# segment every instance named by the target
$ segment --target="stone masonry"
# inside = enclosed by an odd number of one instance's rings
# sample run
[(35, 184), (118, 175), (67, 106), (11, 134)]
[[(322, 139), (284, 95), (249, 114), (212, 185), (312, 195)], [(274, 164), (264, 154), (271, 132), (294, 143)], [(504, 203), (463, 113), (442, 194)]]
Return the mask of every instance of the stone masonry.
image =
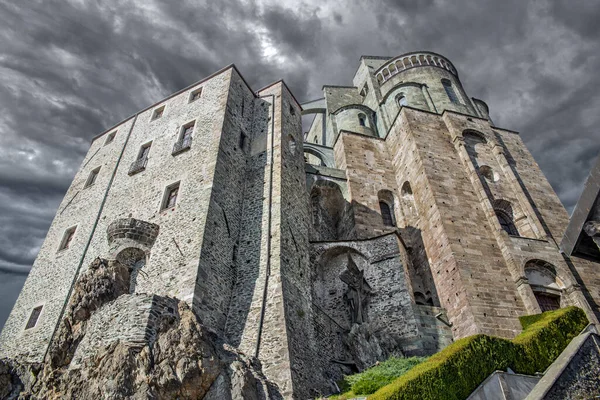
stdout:
[[(416, 52), (393, 57), (362, 57), (350, 86), (323, 86), (323, 98), (300, 105), (282, 80), (254, 92), (233, 64), (139, 112), (96, 137), (63, 200), (22, 291), (0, 337), (0, 356), (40, 363), (55, 340), (75, 283), (98, 256), (129, 268), (128, 293), (92, 316), (91, 328), (73, 356), (73, 366), (81, 364), (92, 350), (117, 339), (124, 343), (151, 342), (153, 311), (170, 307), (155, 302), (176, 297), (186, 302), (201, 323), (243, 354), (260, 359), (265, 375), (285, 398), (305, 399), (334, 393), (341, 375), (365, 368), (391, 355), (428, 355), (440, 350), (453, 340), (479, 332), (510, 338), (520, 333), (519, 316), (573, 304), (584, 309), (592, 322), (598, 323), (600, 298), (599, 264), (561, 253), (557, 244), (567, 227), (567, 213), (517, 133), (494, 125), (485, 102), (467, 96), (454, 65), (440, 54)], [(315, 115), (311, 126), (303, 133), (302, 116)]]

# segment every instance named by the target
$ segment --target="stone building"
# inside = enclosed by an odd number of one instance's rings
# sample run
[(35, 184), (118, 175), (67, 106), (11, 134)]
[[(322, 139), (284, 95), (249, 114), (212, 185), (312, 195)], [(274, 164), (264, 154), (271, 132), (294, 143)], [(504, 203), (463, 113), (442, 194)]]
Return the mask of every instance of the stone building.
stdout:
[[(567, 226), (568, 214), (517, 133), (494, 126), (485, 102), (468, 96), (451, 61), (432, 52), (414, 52), (395, 57), (362, 57), (351, 86), (323, 86), (323, 98), (300, 105), (282, 80), (254, 92), (233, 65), (141, 111), (96, 137), (60, 206), (30, 274), (0, 337), (0, 356), (41, 362), (52, 339), (75, 281), (96, 257), (115, 259), (131, 268), (130, 292), (178, 298), (187, 302), (205, 325), (244, 353), (260, 358), (266, 376), (278, 384), (284, 396), (304, 399), (319, 393), (331, 393), (342, 374), (361, 369), (392, 354), (419, 355), (435, 353), (453, 340), (479, 332), (511, 338), (520, 332), (519, 316), (570, 305), (580, 306), (597, 324), (600, 304), (600, 266), (592, 261), (567, 257), (557, 245)], [(115, 301), (110, 312), (96, 317), (115, 336), (140, 337), (157, 305)], [(302, 132), (302, 116), (315, 115), (307, 133)]]

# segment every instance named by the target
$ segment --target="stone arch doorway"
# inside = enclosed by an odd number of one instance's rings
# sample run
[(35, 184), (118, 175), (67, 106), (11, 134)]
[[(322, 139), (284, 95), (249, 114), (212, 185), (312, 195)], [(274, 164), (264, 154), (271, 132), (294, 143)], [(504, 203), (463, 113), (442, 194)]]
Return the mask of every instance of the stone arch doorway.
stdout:
[(528, 261), (525, 265), (525, 273), (536, 300), (542, 312), (559, 309), (566, 302), (562, 295), (563, 294), (564, 284), (557, 276), (556, 268), (551, 264), (542, 260), (535, 259)]
[(147, 258), (146, 253), (142, 250), (138, 248), (133, 247), (129, 247), (119, 252), (116, 257), (116, 260), (123, 265), (128, 267), (130, 274), (130, 293), (135, 293), (139, 275), (144, 273), (142, 270), (146, 263)]

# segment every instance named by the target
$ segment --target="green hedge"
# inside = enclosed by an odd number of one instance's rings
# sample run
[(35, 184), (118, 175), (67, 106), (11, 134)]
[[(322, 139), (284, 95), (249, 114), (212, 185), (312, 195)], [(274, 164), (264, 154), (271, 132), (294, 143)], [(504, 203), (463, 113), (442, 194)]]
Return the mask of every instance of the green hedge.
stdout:
[(414, 399), (429, 400), (445, 399), (450, 400), (465, 400), (494, 370), (506, 370), (507, 366), (519, 373), (530, 374), (543, 371), (551, 364), (567, 345), (588, 323), (585, 313), (581, 309), (574, 307), (566, 308), (533, 316), (521, 317), (523, 332), (512, 341), (485, 335), (476, 335), (459, 340), (432, 356), (425, 362), (416, 366), (392, 383), (382, 388), (372, 395), (368, 400), (410, 400)]

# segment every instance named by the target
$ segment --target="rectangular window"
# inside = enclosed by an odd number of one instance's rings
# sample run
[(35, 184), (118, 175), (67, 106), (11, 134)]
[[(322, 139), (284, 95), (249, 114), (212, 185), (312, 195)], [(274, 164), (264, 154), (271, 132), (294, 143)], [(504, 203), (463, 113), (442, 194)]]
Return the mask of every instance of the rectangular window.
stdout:
[(71, 242), (75, 234), (76, 228), (77, 227), (73, 227), (66, 230), (63, 236), (59, 250), (63, 250), (69, 248)]
[(195, 122), (192, 122), (183, 126), (180, 138), (180, 140), (187, 140), (191, 137), (194, 130)]
[(156, 109), (155, 109), (152, 115), (152, 120), (154, 120), (158, 119), (162, 117), (165, 109), (165, 107), (164, 105), (160, 107)]
[(94, 184), (99, 172), (101, 167), (99, 167), (91, 171), (85, 184), (84, 187), (85, 188), (92, 186)]
[(25, 327), (26, 330), (35, 327), (36, 325), (42, 310), (43, 306), (36, 306), (32, 311)]
[(148, 158), (149, 153), (152, 142), (146, 144), (141, 147), (136, 160), (131, 164), (129, 171), (129, 175), (135, 174), (144, 170), (147, 164)]
[(105, 144), (106, 145), (110, 144), (114, 139), (116, 135), (116, 133), (118, 132), (114, 131), (110, 133), (109, 133), (106, 139)]
[(199, 88), (191, 92), (190, 96), (189, 103), (193, 102), (201, 98), (202, 90), (202, 88)]
[(161, 208), (161, 210), (172, 208), (176, 205), (179, 189), (180, 183), (178, 182), (171, 185), (166, 188)]
[(195, 121), (182, 126), (180, 134), (178, 139), (174, 145), (172, 155), (176, 155), (190, 149), (192, 142), (192, 135), (194, 131)]
[(142, 146), (138, 155), (138, 160), (146, 159), (148, 156), (150, 150), (151, 144), (152, 143), (149, 143)]
[(442, 82), (443, 85), (447, 95), (451, 102), (455, 103), (460, 104), (460, 102), (455, 92), (451, 82), (447, 79), (443, 79)]

